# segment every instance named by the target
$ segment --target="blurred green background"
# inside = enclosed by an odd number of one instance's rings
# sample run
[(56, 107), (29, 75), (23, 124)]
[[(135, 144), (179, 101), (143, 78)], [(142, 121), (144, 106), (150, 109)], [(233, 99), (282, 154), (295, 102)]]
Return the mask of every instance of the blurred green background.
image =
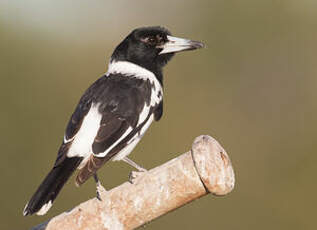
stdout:
[[(237, 229), (316, 229), (316, 167), (317, 77), (317, 1), (311, 0), (244, 0), (148, 1), (144, 0), (134, 1), (84, 1), (0, 0), (0, 45), (1, 107), (0, 120), (1, 164), (0, 229), (27, 229), (73, 207), (77, 204), (95, 196), (95, 184), (91, 179), (79, 189), (74, 186), (74, 177), (66, 185), (47, 216), (22, 217), (23, 207), (53, 164), (68, 120), (83, 91), (105, 72), (109, 58), (115, 46), (134, 28), (146, 25), (163, 25), (170, 29), (174, 35), (206, 42), (206, 49), (178, 54), (165, 69), (165, 111), (163, 119), (153, 125), (130, 157), (147, 168), (152, 168), (190, 149), (193, 139), (200, 134), (208, 134), (218, 139), (227, 151), (233, 162), (236, 174), (236, 187), (232, 193), (224, 197), (206, 196), (149, 224), (147, 229), (216, 229), (220, 230)], [(106, 165), (99, 173), (105, 187), (110, 189), (126, 181), (131, 168), (126, 164), (117, 162)]]

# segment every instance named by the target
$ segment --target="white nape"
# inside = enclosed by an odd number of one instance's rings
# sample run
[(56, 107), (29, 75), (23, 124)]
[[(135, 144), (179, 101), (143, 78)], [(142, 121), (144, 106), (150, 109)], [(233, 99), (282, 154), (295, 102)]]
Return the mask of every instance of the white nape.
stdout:
[(98, 109), (100, 104), (96, 104), (92, 103), (92, 104), (89, 111), (85, 117), (84, 118), (81, 126), (79, 130), (76, 135), (75, 135), (72, 143), (67, 153), (67, 157), (86, 157), (92, 153), (92, 145), (97, 134), (99, 129), (102, 116)]
[(154, 86), (152, 94), (151, 102), (151, 106), (155, 106), (154, 105), (159, 103), (162, 99), (163, 91), (162, 87), (160, 83), (157, 79), (154, 73), (140, 66), (130, 62), (124, 61), (116, 61), (114, 60), (109, 63), (108, 70), (106, 74), (107, 76), (111, 74), (121, 74), (128, 77), (132, 77), (145, 80), (149, 80)]
[(45, 204), (41, 207), (41, 209), (35, 214), (38, 215), (45, 215), (51, 207), (52, 205), (52, 201), (50, 200)]
[(125, 75), (128, 75), (133, 77), (140, 78), (144, 80), (149, 80), (153, 83), (156, 79), (157, 80), (153, 72), (150, 71), (136, 64), (126, 61), (118, 61), (112, 60), (109, 64), (107, 73), (106, 74), (106, 75), (118, 73)]

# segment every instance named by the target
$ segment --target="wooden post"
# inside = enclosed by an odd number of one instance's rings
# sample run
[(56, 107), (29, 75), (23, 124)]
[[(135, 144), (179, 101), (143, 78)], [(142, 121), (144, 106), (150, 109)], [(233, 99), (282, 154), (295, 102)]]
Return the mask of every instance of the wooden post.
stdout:
[(82, 230), (86, 229), (95, 230), (123, 230), (134, 229), (145, 224), (150, 221), (200, 197), (210, 193), (217, 195), (224, 195), (228, 193), (233, 189), (235, 180), (231, 162), (226, 152), (218, 142), (213, 138), (207, 135), (203, 135), (196, 138), (190, 151), (179, 156), (162, 165), (150, 170), (137, 178), (134, 184), (127, 182), (101, 195), (102, 202), (94, 198), (82, 203), (68, 212), (65, 212), (53, 218), (47, 222), (32, 228), (32, 230), (61, 230)]

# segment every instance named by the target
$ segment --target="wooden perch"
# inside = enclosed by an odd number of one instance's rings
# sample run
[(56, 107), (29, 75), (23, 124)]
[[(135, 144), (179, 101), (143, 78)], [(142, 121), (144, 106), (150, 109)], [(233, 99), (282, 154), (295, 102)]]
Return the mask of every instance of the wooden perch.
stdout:
[(82, 203), (68, 212), (65, 212), (53, 218), (47, 222), (32, 228), (32, 230), (61, 230), (77, 230), (81, 229), (100, 230), (119, 230), (134, 229), (189, 202), (194, 200), (209, 193), (216, 195), (224, 195), (228, 193), (233, 189), (235, 180), (232, 166), (229, 158), (226, 152), (218, 142), (213, 138), (207, 135), (203, 135), (196, 138), (190, 151), (162, 165), (150, 170), (137, 178), (134, 184), (127, 182), (101, 195), (102, 202), (94, 198)]

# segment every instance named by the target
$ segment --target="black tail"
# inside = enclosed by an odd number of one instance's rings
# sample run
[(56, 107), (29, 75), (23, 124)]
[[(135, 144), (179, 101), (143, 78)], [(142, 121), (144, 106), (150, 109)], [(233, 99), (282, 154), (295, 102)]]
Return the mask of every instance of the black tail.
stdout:
[(49, 209), (63, 186), (81, 162), (82, 158), (78, 157), (67, 158), (67, 157), (51, 170), (48, 174), (35, 193), (30, 200), (26, 205), (23, 211), (23, 216), (31, 215), (35, 213), (39, 215), (44, 215)]

